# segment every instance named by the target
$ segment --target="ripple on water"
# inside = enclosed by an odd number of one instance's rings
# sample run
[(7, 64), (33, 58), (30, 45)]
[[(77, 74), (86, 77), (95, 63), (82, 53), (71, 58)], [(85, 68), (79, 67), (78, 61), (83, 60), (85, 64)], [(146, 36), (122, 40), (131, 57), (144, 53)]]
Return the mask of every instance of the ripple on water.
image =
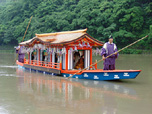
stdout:
[(17, 68), (19, 66), (8, 66), (0, 65), (0, 68)]
[[(2, 74), (4, 73), (0, 74), (0, 76), (7, 76), (18, 77), (14, 74)], [(0, 114), (1, 114), (1, 113), (0, 112)]]
[(9, 114), (9, 113), (5, 108), (0, 106), (0, 114)]

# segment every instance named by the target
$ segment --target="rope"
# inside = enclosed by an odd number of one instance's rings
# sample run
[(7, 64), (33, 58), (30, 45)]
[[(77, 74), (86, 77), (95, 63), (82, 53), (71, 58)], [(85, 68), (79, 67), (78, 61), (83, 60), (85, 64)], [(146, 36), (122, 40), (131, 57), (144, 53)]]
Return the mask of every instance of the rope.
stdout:
[[(123, 50), (131, 46), (144, 39), (148, 37), (148, 35), (146, 35), (146, 36), (128, 45), (116, 52), (111, 54), (112, 55), (110, 55), (104, 58), (106, 59), (115, 54), (122, 51)], [(91, 67), (91, 66), (95, 66), (94, 65), (99, 63), (100, 62), (104, 60), (102, 59), (98, 61), (93, 64), (92, 64), (88, 67), (83, 69), (68, 77), (68, 79), (72, 77), (78, 73), (82, 72), (82, 71), (87, 69)]]

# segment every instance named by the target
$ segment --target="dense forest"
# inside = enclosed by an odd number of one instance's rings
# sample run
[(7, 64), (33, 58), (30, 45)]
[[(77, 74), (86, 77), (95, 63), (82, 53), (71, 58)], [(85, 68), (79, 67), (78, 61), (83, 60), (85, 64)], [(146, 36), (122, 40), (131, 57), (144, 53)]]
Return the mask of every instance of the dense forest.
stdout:
[[(30, 26), (26, 35), (25, 40), (29, 39), (35, 36), (35, 33), (48, 33), (53, 32), (74, 30), (88, 28), (88, 33), (95, 38), (101, 41), (106, 42), (108, 39), (109, 35), (113, 35), (115, 43), (121, 48), (146, 35), (150, 33), (150, 27), (152, 29), (152, 4), (151, 0), (0, 0), (0, 45), (9, 44), (16, 44), (21, 41), (28, 23), (31, 16), (33, 16)], [(133, 46), (134, 49), (152, 50), (152, 37), (148, 37), (148, 38)]]

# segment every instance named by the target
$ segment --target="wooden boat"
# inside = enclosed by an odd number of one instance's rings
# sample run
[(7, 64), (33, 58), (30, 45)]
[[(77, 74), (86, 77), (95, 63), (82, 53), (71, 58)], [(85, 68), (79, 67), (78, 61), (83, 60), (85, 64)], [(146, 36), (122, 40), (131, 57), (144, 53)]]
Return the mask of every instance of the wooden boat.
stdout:
[(129, 79), (136, 78), (136, 76), (142, 71), (140, 70), (109, 70), (97, 69), (97, 64), (93, 65), (95, 66), (89, 67), (92, 64), (92, 51), (93, 51), (92, 47), (99, 47), (103, 46), (104, 43), (99, 41), (92, 37), (87, 33), (87, 29), (83, 29), (83, 30), (70, 31), (62, 32), (51, 33), (39, 34), (34, 34), (37, 35), (33, 38), (24, 42), (19, 43), (19, 57), (25, 53), (24, 60), (24, 61), (19, 60), (16, 62), (18, 66), (25, 69), (32, 70), (36, 71), (53, 75), (60, 75), (64, 77), (68, 77), (77, 72), (81, 69), (90, 67), (89, 68), (73, 76), (73, 78), (85, 79), (98, 80), (112, 80), (125, 79)]

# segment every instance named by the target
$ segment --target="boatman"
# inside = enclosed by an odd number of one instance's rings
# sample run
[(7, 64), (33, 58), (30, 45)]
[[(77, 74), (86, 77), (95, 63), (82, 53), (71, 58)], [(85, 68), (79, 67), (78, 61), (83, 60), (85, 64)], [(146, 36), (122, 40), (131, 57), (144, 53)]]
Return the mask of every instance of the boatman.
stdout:
[(24, 60), (25, 54), (23, 53), (22, 52), (23, 47), (18, 46), (16, 49), (16, 53), (18, 53), (18, 61), (24, 63)]
[[(109, 40), (109, 42), (105, 43), (103, 46), (101, 53), (102, 58), (104, 61), (104, 66), (103, 70), (115, 70), (115, 59), (118, 57), (117, 48), (116, 44), (113, 43), (113, 39), (112, 35), (110, 35)], [(110, 55), (112, 54), (113, 54), (113, 55), (106, 59), (105, 58)]]

